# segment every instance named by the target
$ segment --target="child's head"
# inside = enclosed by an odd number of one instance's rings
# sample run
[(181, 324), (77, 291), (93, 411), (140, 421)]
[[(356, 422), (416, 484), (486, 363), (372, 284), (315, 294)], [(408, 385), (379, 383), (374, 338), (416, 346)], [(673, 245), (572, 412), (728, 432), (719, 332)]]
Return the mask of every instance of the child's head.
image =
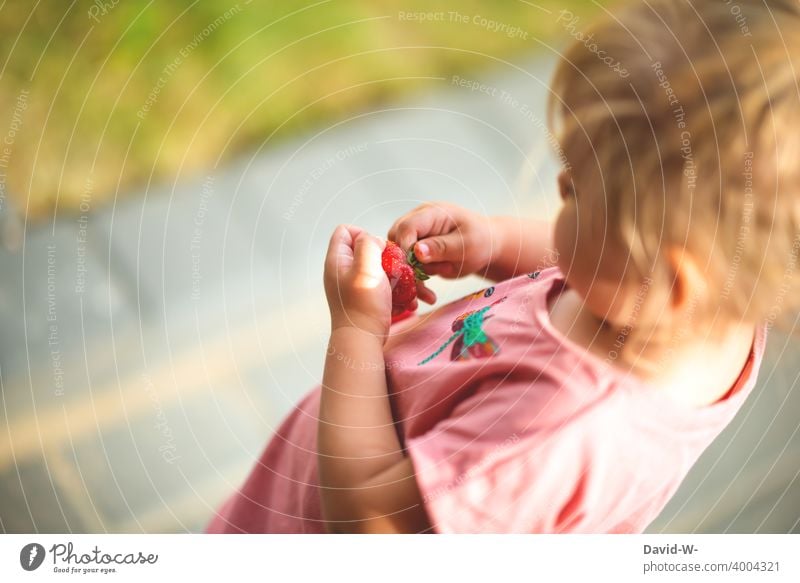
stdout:
[(579, 40), (567, 50), (555, 73), (550, 102), (550, 121), (569, 166), (560, 179), (566, 202), (556, 226), (556, 243), (569, 284), (585, 297), (588, 308), (617, 327), (674, 335), (676, 326), (695, 325), (722, 331), (725, 323), (775, 322), (798, 308), (800, 225), (800, 5), (797, 0), (650, 0), (630, 5), (576, 36)]

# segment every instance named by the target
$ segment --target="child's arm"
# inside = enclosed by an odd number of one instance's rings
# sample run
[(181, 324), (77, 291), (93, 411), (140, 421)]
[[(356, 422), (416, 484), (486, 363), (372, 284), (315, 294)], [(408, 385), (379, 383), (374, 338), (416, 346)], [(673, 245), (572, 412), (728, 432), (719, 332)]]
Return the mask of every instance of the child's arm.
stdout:
[[(542, 269), (554, 264), (557, 256), (552, 247), (552, 225), (549, 221), (511, 217), (488, 217), (450, 203), (426, 203), (397, 220), (387, 235), (405, 249), (413, 246), (418, 259), (424, 264), (426, 273), (452, 278), (464, 276), (474, 273), (496, 280), (506, 279), (520, 274)], [(420, 283), (420, 298), (426, 301), (433, 295)]]
[(501, 216), (490, 218), (500, 243), (488, 266), (486, 277), (496, 281), (507, 279), (523, 273), (528, 273), (546, 268), (555, 265), (557, 257), (553, 244), (553, 224), (546, 220)]
[(332, 237), (325, 265), (325, 286), (331, 312), (332, 332), (324, 369), (318, 428), (318, 459), (323, 514), (330, 532), (420, 532), (429, 526), (410, 460), (403, 455), (394, 425), (387, 393), (383, 347), (391, 316), (391, 293), (388, 281), (381, 267), (381, 243), (355, 227), (339, 227)]

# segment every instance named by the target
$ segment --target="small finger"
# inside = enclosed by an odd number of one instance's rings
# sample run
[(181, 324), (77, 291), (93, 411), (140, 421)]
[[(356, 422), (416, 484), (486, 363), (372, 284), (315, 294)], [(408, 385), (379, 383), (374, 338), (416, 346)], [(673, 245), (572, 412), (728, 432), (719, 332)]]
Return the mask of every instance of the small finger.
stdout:
[(416, 232), (413, 225), (415, 221), (414, 217), (415, 211), (412, 212), (402, 217), (395, 222), (389, 230), (387, 234), (388, 240), (393, 241), (398, 244), (401, 248), (406, 249), (416, 241)]
[(339, 225), (344, 231), (351, 244), (365, 231), (362, 228), (354, 225), (347, 224)]
[(460, 274), (458, 269), (451, 262), (436, 262), (425, 264), (424, 271), (429, 275), (435, 275), (447, 278), (457, 278)]
[(331, 236), (325, 262), (326, 268), (331, 271), (335, 271), (340, 265), (342, 255), (347, 255), (348, 249), (352, 249), (352, 237), (347, 225), (338, 225)]
[(424, 282), (417, 282), (417, 293), (419, 300), (431, 305), (435, 303), (437, 298), (436, 294), (431, 289), (427, 288)]
[(419, 239), (449, 231), (455, 227), (455, 223), (443, 208), (432, 206), (425, 206), (417, 208), (397, 223), (394, 234), (396, 242), (405, 250), (410, 249)]
[(403, 219), (402, 218), (395, 221), (395, 222), (390, 228), (387, 233), (387, 239), (390, 241), (395, 241), (396, 243), (396, 236), (398, 225)]

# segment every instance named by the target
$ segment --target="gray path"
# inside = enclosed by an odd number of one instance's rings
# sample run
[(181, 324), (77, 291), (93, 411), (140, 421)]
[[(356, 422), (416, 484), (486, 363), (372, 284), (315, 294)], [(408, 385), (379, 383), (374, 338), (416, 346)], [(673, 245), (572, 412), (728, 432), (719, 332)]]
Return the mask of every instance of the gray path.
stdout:
[[(353, 222), (381, 234), (394, 218), (425, 199), (449, 200), (491, 213), (551, 215), (557, 208), (554, 187), (555, 165), (543, 126), (548, 65), (535, 61), (510, 72), (479, 77), (495, 94), (473, 92), (446, 79), (426, 96), (360, 114), (335, 125), (276, 146), (270, 144), (205, 175), (122, 195), (117, 206), (92, 211), (84, 223), (76, 216), (28, 229), (20, 251), (0, 250), (0, 268), (6, 275), (0, 287), (0, 368), (5, 430), (0, 441), (0, 531), (21, 531), (192, 531), (201, 529), (216, 505), (239, 483), (283, 415), (320, 378), (327, 317), (321, 287), (321, 263), (328, 236), (336, 223)], [(800, 440), (795, 433), (800, 395), (795, 388), (797, 349), (781, 354), (781, 342), (773, 342), (760, 387), (736, 422), (702, 460), (665, 513), (651, 528), (655, 531), (798, 531)], [(469, 280), (438, 285), (445, 299), (478, 285)]]

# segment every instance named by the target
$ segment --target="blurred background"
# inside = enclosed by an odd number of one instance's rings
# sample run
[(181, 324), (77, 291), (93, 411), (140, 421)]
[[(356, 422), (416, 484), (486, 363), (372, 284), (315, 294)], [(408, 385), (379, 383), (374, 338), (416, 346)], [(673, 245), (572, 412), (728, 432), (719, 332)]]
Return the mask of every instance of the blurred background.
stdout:
[[(282, 417), (320, 379), (328, 321), (321, 283), (321, 260), (333, 226), (348, 221), (383, 234), (396, 217), (425, 200), (449, 200), (483, 212), (548, 217), (557, 212), (557, 161), (544, 116), (548, 81), (559, 51), (596, 15), (614, 6), (579, 0), (424, 2), (420, 0), (281, 2), (257, 0), (175, 0), (171, 2), (8, 0), (0, 3), (0, 391), (0, 532), (194, 532), (202, 530), (217, 506), (238, 487)], [(800, 532), (799, 347), (773, 332), (758, 387), (737, 419), (704, 455), (665, 512), (649, 529), (653, 532)], [(476, 279), (434, 283), (444, 301), (481, 286)]]

